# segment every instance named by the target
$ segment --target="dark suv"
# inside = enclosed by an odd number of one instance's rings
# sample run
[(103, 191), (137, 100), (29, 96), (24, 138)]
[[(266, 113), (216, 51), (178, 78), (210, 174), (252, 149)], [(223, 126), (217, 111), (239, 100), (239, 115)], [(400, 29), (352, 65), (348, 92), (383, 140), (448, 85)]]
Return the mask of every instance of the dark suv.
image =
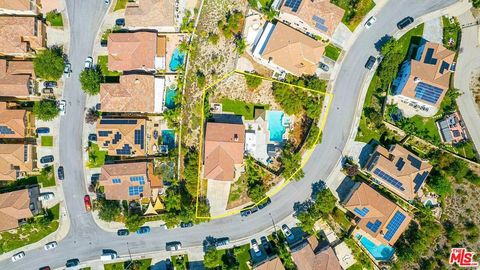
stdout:
[(376, 61), (376, 58), (374, 56), (370, 56), (367, 61), (365, 65), (365, 69), (366, 68), (370, 70), (372, 69)]
[(409, 17), (406, 17), (397, 23), (397, 25), (398, 29), (402, 30), (403, 29), (412, 23), (413, 23), (414, 19), (412, 17), (408, 16)]

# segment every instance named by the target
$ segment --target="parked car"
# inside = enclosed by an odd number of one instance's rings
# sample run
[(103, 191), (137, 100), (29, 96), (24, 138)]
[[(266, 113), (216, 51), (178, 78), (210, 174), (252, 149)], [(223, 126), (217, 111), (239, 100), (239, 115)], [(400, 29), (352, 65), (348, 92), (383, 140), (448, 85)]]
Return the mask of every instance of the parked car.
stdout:
[(115, 25), (123, 27), (124, 25), (125, 27), (125, 19), (123, 18), (118, 18), (120, 19), (116, 19), (115, 24)]
[(36, 129), (36, 133), (39, 134), (48, 134), (50, 131), (51, 130), (47, 127), (40, 127)]
[(61, 115), (65, 115), (66, 113), (66, 101), (64, 100), (60, 100), (57, 102), (57, 106), (59, 110)]
[(43, 94), (53, 94), (54, 92), (53, 88), (43, 88), (42, 91)]
[(282, 231), (285, 236), (288, 240), (292, 240), (294, 239), (294, 235), (293, 234), (289, 228), (285, 223), (283, 226), (282, 224)]
[(19, 252), (15, 254), (11, 257), (11, 261), (14, 262), (15, 262), (24, 258), (25, 257), (25, 253), (22, 251), (20, 252)]
[(265, 236), (263, 236), (260, 238), (263, 249), (268, 253), (270, 252), (271, 248), (270, 242), (268, 240)]
[(329, 66), (321, 62), (319, 64), (319, 68), (326, 72), (330, 71), (329, 70)]
[(377, 17), (371, 16), (366, 22), (364, 25), (365, 28), (368, 29), (375, 23), (377, 19), (375, 18)]
[(215, 246), (218, 247), (224, 246), (229, 244), (229, 238), (227, 237), (223, 237), (221, 238), (217, 238), (215, 241)]
[(100, 173), (94, 173), (96, 174), (92, 174), (91, 177), (91, 183), (94, 184), (97, 182), (98, 182), (98, 181), (100, 177)]
[(172, 242), (167, 242), (166, 245), (166, 250), (169, 251), (176, 251), (181, 249), (182, 247), (180, 242), (176, 241)]
[(66, 265), (66, 268), (73, 268), (79, 265), (80, 263), (79, 259), (71, 259), (67, 260), (65, 267)]
[(365, 69), (366, 68), (370, 70), (372, 69), (376, 62), (376, 58), (374, 56), (370, 56), (367, 61), (365, 65)]
[(59, 166), (57, 172), (57, 176), (59, 180), (64, 180), (64, 170), (63, 166)]
[(88, 140), (91, 141), (95, 141), (93, 142), (97, 141), (97, 134), (93, 133), (92, 133), (88, 135)]
[(414, 20), (412, 17), (408, 16), (409, 17), (406, 17), (397, 23), (397, 25), (398, 29), (402, 30), (403, 29), (415, 21)]
[(40, 159), (40, 163), (43, 164), (50, 163), (54, 161), (54, 159), (53, 155), (46, 155), (48, 156), (44, 156)]
[(44, 192), (46, 193), (41, 193), (38, 198), (41, 201), (48, 201), (54, 198), (55, 196), (53, 192)]
[(86, 58), (84, 68), (85, 66), (85, 70), (92, 69), (93, 67), (93, 58), (89, 56), (89, 57)]
[(105, 249), (100, 257), (101, 262), (102, 261), (106, 261), (113, 260), (117, 258), (118, 258), (118, 256), (116, 252), (112, 250), (105, 251)]
[(45, 267), (40, 267), (39, 270), (50, 270), (52, 269), (48, 266), (43, 266)]
[(136, 232), (138, 234), (146, 234), (150, 232), (150, 227), (148, 226), (143, 226), (139, 228)]
[(120, 236), (127, 236), (129, 235), (129, 231), (126, 229), (120, 229), (117, 231), (117, 235)]
[(91, 200), (89, 195), (85, 195), (84, 198), (84, 203), (86, 211), (90, 211), (92, 207)]
[(71, 73), (71, 63), (66, 62), (68, 63), (65, 64), (64, 73), (67, 77), (70, 77)]
[(186, 228), (191, 227), (193, 226), (193, 222), (189, 221), (191, 222), (181, 222), (180, 225), (181, 228)]
[(258, 256), (258, 257), (262, 255), (262, 253), (260, 249), (256, 240), (257, 239), (252, 239), (251, 242), (251, 247), (253, 250), (256, 256)]
[(243, 210), (240, 212), (241, 216), (245, 217), (249, 216), (252, 212), (249, 210)]
[(44, 249), (48, 251), (48, 250), (55, 249), (58, 245), (56, 241), (51, 241), (53, 242), (50, 242), (46, 244), (45, 243)]
[(110, 5), (110, 0), (104, 0), (104, 3), (108, 5), (109, 3)]
[(43, 84), (45, 88), (50, 88), (57, 87), (57, 82), (53, 81), (45, 81)]
[(269, 205), (271, 203), (271, 199), (269, 198), (267, 198), (267, 199), (262, 202), (262, 203), (258, 205), (258, 209), (262, 209)]

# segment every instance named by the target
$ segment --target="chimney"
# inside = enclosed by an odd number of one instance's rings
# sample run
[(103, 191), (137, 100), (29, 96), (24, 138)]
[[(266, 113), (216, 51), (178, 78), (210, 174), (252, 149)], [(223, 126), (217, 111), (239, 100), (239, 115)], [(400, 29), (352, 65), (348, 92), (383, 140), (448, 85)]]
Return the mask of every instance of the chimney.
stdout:
[(239, 141), (239, 137), (238, 134), (234, 134), (234, 141), (237, 142)]

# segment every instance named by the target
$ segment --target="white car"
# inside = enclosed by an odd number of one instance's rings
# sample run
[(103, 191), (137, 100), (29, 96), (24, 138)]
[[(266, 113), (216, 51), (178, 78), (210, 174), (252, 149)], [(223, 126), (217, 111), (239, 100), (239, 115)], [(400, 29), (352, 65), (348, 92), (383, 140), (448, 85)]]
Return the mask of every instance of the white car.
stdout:
[(285, 223), (282, 227), (282, 230), (285, 236), (288, 240), (293, 240), (295, 238), (293, 234), (289, 228)]
[(85, 67), (86, 71), (88, 69), (92, 69), (93, 67), (93, 58), (89, 56), (89, 57), (86, 58), (85, 63)]
[(66, 101), (64, 100), (60, 100), (57, 102), (57, 106), (59, 110), (61, 115), (65, 115), (66, 113)]
[(53, 192), (47, 192), (45, 193), (41, 193), (39, 197), (37, 198), (41, 201), (48, 201), (54, 198), (55, 196)]
[(46, 251), (50, 250), (55, 249), (58, 245), (56, 241), (52, 241), (54, 242), (50, 242), (45, 245), (44, 248)]
[(20, 260), (25, 257), (25, 253), (22, 251), (20, 252), (19, 252), (15, 254), (11, 257), (11, 261), (13, 262), (17, 262), (16, 261)]
[(104, 0), (104, 3), (108, 5), (109, 3), (110, 5), (110, 0)]
[(377, 20), (376, 17), (373, 16), (369, 18), (364, 25), (366, 29), (369, 29), (376, 21)]

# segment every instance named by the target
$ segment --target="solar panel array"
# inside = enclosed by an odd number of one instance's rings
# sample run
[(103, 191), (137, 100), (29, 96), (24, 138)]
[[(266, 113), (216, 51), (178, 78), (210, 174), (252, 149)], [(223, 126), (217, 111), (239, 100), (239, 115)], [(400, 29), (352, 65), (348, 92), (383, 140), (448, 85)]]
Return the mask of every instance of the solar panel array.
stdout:
[(433, 58), (434, 49), (432, 48), (428, 48), (426, 54), (424, 61), (424, 63), (434, 65), (436, 65), (437, 61), (437, 59), (435, 58)]
[(121, 183), (121, 179), (119, 178), (113, 178), (112, 181), (112, 183), (116, 184), (120, 184)]
[(122, 136), (120, 132), (116, 132), (114, 136), (114, 139), (112, 140), (112, 144), (116, 144), (121, 140)]
[(144, 149), (144, 142), (145, 138), (144, 137), (145, 133), (145, 129), (144, 125), (141, 125), (140, 129), (134, 131), (134, 143), (141, 146), (139, 147), (142, 149)]
[(387, 232), (384, 236), (385, 239), (389, 241), (390, 241), (397, 231), (405, 219), (406, 217), (404, 214), (399, 211), (397, 211), (394, 216), (386, 227), (387, 231)]
[(328, 27), (325, 24), (325, 19), (322, 18), (314, 14), (312, 18), (316, 23), (315, 27), (319, 30), (323, 32), (327, 32), (328, 31)]
[(415, 89), (415, 97), (434, 104), (436, 103), (443, 92), (443, 89), (428, 84), (423, 82), (419, 82)]
[(369, 211), (369, 209), (365, 207), (363, 209), (355, 208), (354, 207), (354, 212), (361, 216), (361, 217), (365, 217), (365, 216)]
[(101, 121), (100, 119), (100, 124), (119, 124), (126, 125), (126, 124), (130, 125), (137, 124), (137, 120), (135, 119), (102, 119)]
[(112, 131), (98, 131), (98, 136), (103, 137), (108, 137), (109, 135), (110, 133), (111, 135)]
[(142, 192), (143, 194), (143, 186), (129, 186), (129, 196), (137, 196), (141, 194)]
[(405, 160), (404, 162), (403, 158), (399, 158), (399, 159), (396, 164), (396, 167), (398, 171), (401, 171), (404, 165), (405, 165)]
[(429, 173), (426, 171), (421, 174), (419, 172), (415, 177), (413, 181), (415, 185), (414, 188), (414, 192), (416, 193), (420, 188), (423, 184), (427, 177)]
[(302, 1), (303, 0), (286, 0), (285, 4), (283, 4), (287, 7), (290, 7), (291, 8), (293, 12), (297, 12), (300, 5)]
[(444, 61), (443, 60), (441, 65), (439, 71), (442, 75), (446, 69), (448, 71), (450, 66), (449, 63), (448, 63)]
[(116, 152), (118, 155), (129, 155), (131, 154), (131, 150), (132, 148), (129, 144), (125, 144), (122, 149), (117, 149)]
[(366, 225), (367, 228), (371, 230), (371, 231), (375, 233), (379, 228), (381, 225), (383, 223), (378, 220), (376, 220), (375, 223), (373, 223), (369, 221)]
[(0, 134), (6, 135), (9, 134), (15, 134), (15, 132), (13, 130), (6, 126), (0, 126)]
[(376, 168), (374, 172), (375, 176), (376, 175), (390, 184), (401, 191), (405, 191), (405, 189), (403, 186), (403, 184), (383, 171), (377, 168)]
[(145, 181), (144, 176), (131, 176), (130, 179), (131, 182), (137, 182), (141, 185), (145, 185)]
[(411, 163), (411, 165), (417, 169), (420, 169), (421, 168), (421, 164), (422, 164), (420, 160), (419, 160), (415, 157), (409, 154), (407, 157), (407, 158)]

